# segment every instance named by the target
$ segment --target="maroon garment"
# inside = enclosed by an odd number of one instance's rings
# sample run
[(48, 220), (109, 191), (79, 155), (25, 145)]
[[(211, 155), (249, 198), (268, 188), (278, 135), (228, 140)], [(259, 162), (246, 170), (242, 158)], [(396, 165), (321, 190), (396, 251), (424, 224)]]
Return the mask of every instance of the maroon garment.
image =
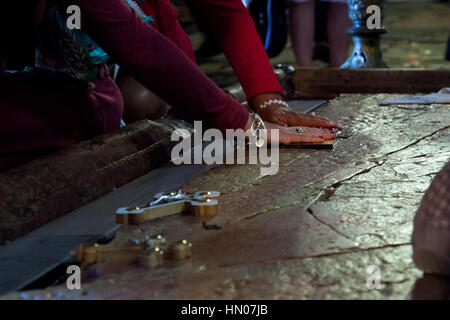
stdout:
[[(210, 31), (217, 39), (240, 81), (249, 101), (257, 95), (264, 93), (279, 93), (284, 96), (283, 91), (272, 68), (253, 21), (246, 7), (242, 4), (242, 0), (193, 0), (199, 13)], [(176, 13), (169, 0), (147, 0), (139, 5), (145, 13), (154, 17), (156, 28), (176, 44), (195, 62), (194, 53), (189, 39), (179, 24)]]
[[(221, 130), (243, 128), (248, 118), (248, 113), (244, 106), (225, 93), (206, 76), (197, 67), (176, 45), (152, 27), (144, 22), (121, 0), (74, 0), (70, 3), (80, 6), (82, 14), (82, 29), (89, 35), (134, 77), (182, 113), (185, 118), (193, 120), (204, 120), (205, 127), (214, 127)], [(118, 128), (123, 109), (123, 101), (118, 88), (109, 78), (103, 78), (96, 82), (96, 87), (76, 96), (65, 95), (49, 88), (43, 92), (29, 86), (10, 88), (0, 87), (0, 111), (2, 115), (2, 124), (0, 131), (0, 155), (8, 155), (12, 153), (43, 148), (64, 147), (97, 134), (106, 133)]]
[(248, 113), (244, 106), (225, 93), (203, 73), (197, 67), (175, 44), (137, 16), (135, 12), (125, 4), (124, 0), (74, 0), (73, 3), (81, 7), (83, 14), (83, 30), (88, 34), (115, 60), (129, 72), (135, 78), (156, 94), (181, 112), (185, 118), (205, 121), (205, 126), (217, 128), (223, 131), (228, 128), (233, 129), (244, 128), (248, 117)]
[(134, 2), (139, 4), (139, 6), (147, 16), (151, 16), (154, 22), (152, 25), (165, 36), (171, 40), (194, 62), (196, 61), (194, 52), (189, 38), (182, 28), (178, 21), (178, 16), (175, 9), (170, 2), (170, 0), (146, 0), (141, 3), (139, 0), (134, 0)]
[(246, 7), (242, 4), (242, 0), (194, 0), (200, 14), (210, 32), (218, 39), (222, 49), (240, 81), (248, 101), (249, 101), (257, 95), (264, 93), (278, 93), (284, 96), (284, 93), (276, 77), (252, 19)]
[(0, 151), (2, 155), (11, 155), (29, 150), (46, 149), (68, 146), (104, 133), (110, 132), (118, 128), (123, 111), (123, 100), (119, 89), (109, 75), (105, 66), (101, 65), (98, 69), (98, 78), (95, 89), (88, 89), (80, 94), (78, 90), (57, 90), (29, 84), (17, 85), (5, 85), (0, 88), (0, 105), (2, 124), (0, 128)]

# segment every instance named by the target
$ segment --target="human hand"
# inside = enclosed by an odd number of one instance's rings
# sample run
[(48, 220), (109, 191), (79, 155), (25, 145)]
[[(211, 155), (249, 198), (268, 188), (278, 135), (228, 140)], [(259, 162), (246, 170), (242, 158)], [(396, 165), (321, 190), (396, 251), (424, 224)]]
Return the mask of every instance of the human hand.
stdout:
[(341, 126), (325, 118), (302, 113), (291, 109), (284, 103), (280, 94), (272, 94), (264, 94), (258, 95), (253, 99), (251, 104), (253, 109), (260, 115), (263, 120), (275, 124), (282, 126), (302, 126), (307, 127), (328, 128), (342, 130)]
[[(267, 144), (279, 144), (302, 143), (319, 143), (323, 142), (327, 140), (334, 139), (336, 135), (335, 130), (330, 128), (322, 128), (302, 127), (298, 126), (294, 127), (287, 127), (272, 123), (268, 122), (264, 122), (266, 131), (266, 136), (262, 137)], [(250, 115), (245, 130), (249, 130), (251, 127), (254, 120), (253, 116)], [(272, 130), (278, 130), (278, 141), (275, 140)]]

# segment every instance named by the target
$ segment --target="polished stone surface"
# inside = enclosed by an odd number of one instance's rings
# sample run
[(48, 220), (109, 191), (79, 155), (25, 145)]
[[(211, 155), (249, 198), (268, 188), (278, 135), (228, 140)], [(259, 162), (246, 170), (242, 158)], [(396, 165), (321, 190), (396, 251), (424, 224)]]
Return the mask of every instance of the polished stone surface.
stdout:
[[(434, 176), (450, 158), (450, 110), (448, 105), (410, 106), (378, 106), (378, 101), (394, 97), (394, 95), (342, 95), (315, 113), (333, 119), (354, 132), (353, 136), (340, 140), (334, 150), (280, 149), (280, 171), (274, 176), (260, 176), (259, 165), (226, 165), (217, 167), (192, 180), (183, 187), (184, 191), (215, 190), (221, 191), (219, 216), (208, 219), (206, 223), (221, 226), (221, 230), (205, 230), (202, 226), (203, 219), (190, 216), (174, 216), (154, 221), (138, 226), (128, 226), (119, 230), (114, 241), (118, 242), (145, 234), (161, 234), (171, 241), (187, 239), (193, 242), (193, 259), (176, 262), (168, 261), (161, 267), (149, 270), (131, 266), (98, 265), (84, 271), (85, 280), (80, 291), (68, 291), (64, 284), (48, 289), (26, 292), (21, 298), (140, 299), (260, 299), (385, 299), (448, 298), (449, 280), (424, 275), (413, 265), (411, 239), (413, 218), (422, 197)], [(378, 268), (380, 273), (380, 289), (368, 289), (369, 275), (368, 268)], [(10, 294), (7, 298), (20, 298), (20, 294)]]
[[(67, 291), (64, 284), (47, 289), (11, 294), (3, 298), (36, 299), (80, 298), (145, 299), (183, 298), (198, 299), (230, 298), (344, 299), (448, 299), (450, 295), (450, 279), (424, 274), (413, 265), (411, 240), (412, 220), (422, 197), (433, 177), (450, 157), (450, 107), (441, 105), (379, 107), (376, 102), (396, 95), (345, 95), (316, 112), (329, 117), (354, 130), (355, 135), (340, 142), (333, 151), (285, 149), (280, 150), (280, 170), (277, 176), (259, 177), (259, 166), (223, 166), (214, 169), (187, 184), (185, 190), (211, 189), (223, 191), (219, 215), (206, 223), (222, 226), (221, 230), (204, 230), (198, 218), (183, 216), (171, 217), (141, 226), (124, 228), (117, 233), (117, 242), (144, 233), (161, 233), (171, 240), (190, 239), (194, 244), (194, 257), (190, 260), (174, 263), (169, 261), (163, 267), (149, 270), (131, 266), (119, 267), (100, 265), (83, 271), (82, 291)], [(391, 68), (450, 68), (450, 62), (443, 60), (448, 33), (449, 4), (425, 0), (391, 0), (389, 4), (385, 24), (389, 32), (383, 37), (382, 48), (386, 60)], [(222, 54), (202, 64), (201, 68), (223, 87), (238, 82)], [(368, 289), (369, 266), (380, 267), (381, 289)], [(296, 62), (289, 44), (280, 56), (271, 60), (272, 64)], [(194, 48), (201, 43), (200, 33), (191, 33)], [(130, 201), (142, 196), (146, 189), (143, 184)], [(101, 222), (93, 211), (92, 225)], [(322, 62), (315, 61), (315, 66), (324, 66)]]

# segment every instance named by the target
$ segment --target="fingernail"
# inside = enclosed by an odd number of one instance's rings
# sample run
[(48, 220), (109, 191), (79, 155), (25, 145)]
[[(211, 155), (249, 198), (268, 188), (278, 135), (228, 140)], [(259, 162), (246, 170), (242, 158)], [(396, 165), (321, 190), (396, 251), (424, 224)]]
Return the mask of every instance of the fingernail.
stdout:
[(325, 138), (323, 136), (319, 136), (319, 138)]

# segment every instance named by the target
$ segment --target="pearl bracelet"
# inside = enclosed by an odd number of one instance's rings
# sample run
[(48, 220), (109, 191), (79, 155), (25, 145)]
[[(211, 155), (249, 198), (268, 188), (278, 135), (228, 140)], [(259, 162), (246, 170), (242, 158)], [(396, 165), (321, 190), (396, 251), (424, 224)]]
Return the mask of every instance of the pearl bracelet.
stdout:
[(283, 106), (289, 108), (289, 106), (285, 101), (278, 99), (271, 99), (258, 106), (258, 108), (262, 108), (263, 109), (272, 104), (278, 104)]

